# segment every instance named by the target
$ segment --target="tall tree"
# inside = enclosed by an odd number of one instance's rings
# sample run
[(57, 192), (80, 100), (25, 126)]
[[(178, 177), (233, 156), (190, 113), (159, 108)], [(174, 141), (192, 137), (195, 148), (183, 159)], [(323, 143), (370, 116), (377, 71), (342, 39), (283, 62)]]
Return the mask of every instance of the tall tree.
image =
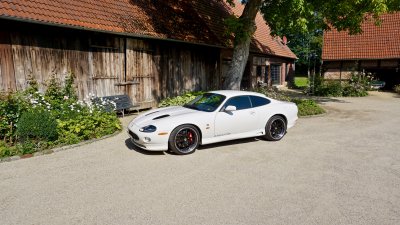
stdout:
[[(344, 30), (354, 34), (362, 32), (361, 27), (362, 22), (368, 19), (374, 19), (379, 25), (379, 15), (382, 13), (395, 10), (400, 10), (400, 0), (326, 0), (322, 1), (318, 0), (242, 0), (240, 4), (245, 4), (244, 10), (241, 16), (237, 18), (233, 23), (231, 18), (228, 27), (235, 34), (234, 47), (232, 60), (223, 85), (223, 89), (239, 89), (243, 74), (248, 58), (251, 38), (256, 29), (255, 24), (255, 18), (260, 9), (270, 28), (273, 34), (283, 33), (295, 30), (305, 32), (318, 29), (323, 30), (334, 28), (340, 31)], [(234, 0), (225, 0), (231, 4), (234, 4)]]
[[(235, 20), (234, 18), (230, 18), (229, 24), (232, 26), (227, 26), (231, 29), (235, 36), (233, 54), (231, 64), (228, 70), (226, 78), (223, 85), (225, 90), (226, 89), (240, 90), (240, 85), (247, 61), (248, 60), (250, 43), (251, 43), (251, 38), (254, 33), (256, 29), (255, 20), (257, 14), (261, 6), (262, 0), (251, 0), (249, 1), (242, 1), (242, 4), (246, 4), (241, 16)], [(232, 4), (232, 0), (228, 1)]]

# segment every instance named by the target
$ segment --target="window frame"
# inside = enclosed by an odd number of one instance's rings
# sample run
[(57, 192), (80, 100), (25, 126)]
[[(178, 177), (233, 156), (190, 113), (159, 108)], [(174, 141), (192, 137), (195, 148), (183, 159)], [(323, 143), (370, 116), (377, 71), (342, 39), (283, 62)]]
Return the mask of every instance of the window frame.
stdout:
[(244, 110), (253, 108), (253, 106), (249, 95), (237, 95), (239, 96), (235, 96), (231, 97), (225, 101), (225, 102), (222, 107), (220, 111), (223, 112), (221, 111), (225, 111), (225, 109), (228, 105), (228, 102), (232, 99), (238, 97), (247, 97), (248, 100), (250, 104), (250, 107), (249, 108), (241, 109), (237, 109), (236, 111)]
[[(267, 98), (261, 96), (253, 95), (249, 95), (250, 100), (252, 107), (253, 108), (262, 107), (260, 106), (265, 106), (271, 103), (271, 102), (272, 101)], [(256, 106), (254, 105), (251, 97), (259, 98), (264, 99), (268, 102), (265, 104)]]

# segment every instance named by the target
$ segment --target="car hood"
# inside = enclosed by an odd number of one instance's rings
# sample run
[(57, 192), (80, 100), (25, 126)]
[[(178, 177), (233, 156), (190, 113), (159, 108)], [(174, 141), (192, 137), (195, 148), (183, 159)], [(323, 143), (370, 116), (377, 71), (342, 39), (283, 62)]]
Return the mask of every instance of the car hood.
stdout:
[(139, 127), (157, 123), (163, 121), (167, 119), (175, 118), (181, 116), (190, 114), (199, 113), (200, 111), (195, 110), (187, 108), (180, 106), (171, 106), (173, 107), (160, 108), (152, 110), (141, 115), (133, 120), (132, 123)]

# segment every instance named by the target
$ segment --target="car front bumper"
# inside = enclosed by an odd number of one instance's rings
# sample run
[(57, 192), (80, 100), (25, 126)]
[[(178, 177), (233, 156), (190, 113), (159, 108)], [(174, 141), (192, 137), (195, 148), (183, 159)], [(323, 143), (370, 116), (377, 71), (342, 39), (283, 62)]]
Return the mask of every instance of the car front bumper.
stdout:
[(133, 144), (142, 149), (150, 151), (164, 151), (168, 150), (168, 143), (169, 135), (158, 135), (158, 132), (148, 133), (140, 132), (139, 130), (140, 128), (134, 125), (131, 125), (127, 130), (129, 136)]

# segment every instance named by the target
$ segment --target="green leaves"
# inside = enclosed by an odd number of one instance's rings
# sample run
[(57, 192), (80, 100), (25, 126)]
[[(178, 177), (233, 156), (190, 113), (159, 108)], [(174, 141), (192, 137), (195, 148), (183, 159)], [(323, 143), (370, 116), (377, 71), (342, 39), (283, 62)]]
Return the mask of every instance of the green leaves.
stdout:
[(203, 94), (205, 92), (198, 91), (200, 92), (187, 92), (179, 96), (174, 97), (170, 98), (166, 98), (162, 100), (159, 104), (159, 107), (176, 106), (180, 106), (185, 104), (196, 98), (198, 96)]
[(296, 103), (296, 104), (298, 108), (298, 115), (301, 116), (308, 116), (321, 114), (325, 113), (325, 110), (318, 105), (314, 100), (310, 99), (293, 99), (292, 102)]
[(314, 86), (314, 95), (318, 96), (335, 97), (360, 97), (367, 96), (369, 92), (367, 92), (370, 88), (372, 78), (373, 78), (372, 74), (367, 74), (363, 73), (353, 72), (350, 79), (347, 81), (323, 80), (322, 77), (318, 76), (315, 77)]
[(253, 30), (247, 28), (254, 25), (254, 21), (251, 21), (245, 18), (235, 17), (237, 16), (232, 15), (224, 20), (224, 21), (226, 28), (225, 32), (225, 36), (229, 38), (229, 37), (234, 36), (235, 38), (235, 44), (237, 44), (249, 38), (253, 35)]
[(362, 32), (361, 27), (362, 22), (367, 19), (373, 19), (378, 22), (380, 14), (390, 11), (399, 10), (400, 6), (400, 0), (327, 0), (323, 1), (317, 0), (265, 0), (262, 5), (261, 10), (268, 24), (271, 28), (273, 34), (286, 35), (291, 33), (306, 32), (312, 31), (318, 29), (324, 30), (334, 28), (347, 31), (352, 34), (354, 34)]
[(121, 125), (119, 120), (114, 112), (106, 112), (102, 103), (98, 104), (91, 102), (78, 101), (73, 84), (73, 76), (69, 74), (66, 78), (64, 87), (57, 81), (54, 75), (47, 83), (47, 90), (45, 94), (40, 93), (37, 87), (37, 83), (34, 79), (30, 79), (31, 86), (25, 91), (0, 96), (0, 157), (13, 155), (30, 153), (59, 145), (74, 144), (81, 141), (99, 137), (113, 133), (121, 129)]

